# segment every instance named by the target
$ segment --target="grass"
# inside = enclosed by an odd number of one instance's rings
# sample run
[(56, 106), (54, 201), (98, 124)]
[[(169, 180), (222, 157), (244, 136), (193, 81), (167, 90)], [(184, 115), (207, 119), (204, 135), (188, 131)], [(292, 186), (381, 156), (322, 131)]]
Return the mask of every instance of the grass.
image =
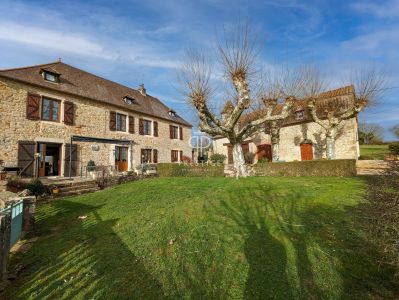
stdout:
[(360, 155), (368, 158), (372, 160), (383, 160), (385, 156), (390, 154), (387, 143), (386, 145), (360, 145)]
[[(363, 197), (366, 184), (359, 178), (321, 178), (254, 177), (237, 180), (226, 178), (164, 178), (130, 183), (95, 193), (61, 200), (38, 206), (37, 227), (40, 238), (27, 253), (12, 256), (12, 266), (23, 265), (23, 272), (7, 291), (7, 298), (32, 299), (160, 299), (164, 298), (203, 299), (345, 299), (396, 298), (398, 287), (393, 278), (393, 270), (378, 267), (379, 253), (363, 229), (361, 219), (357, 217), (358, 207), (364, 204)], [(83, 221), (77, 218), (83, 215), (88, 216)]]

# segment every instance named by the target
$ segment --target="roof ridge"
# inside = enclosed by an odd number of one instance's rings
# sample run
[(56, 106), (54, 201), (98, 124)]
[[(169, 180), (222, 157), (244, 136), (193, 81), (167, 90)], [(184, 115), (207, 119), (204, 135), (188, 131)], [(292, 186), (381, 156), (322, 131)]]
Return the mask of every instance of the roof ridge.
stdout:
[(12, 68), (4, 69), (0, 69), (0, 72), (12, 71), (17, 70), (27, 69), (31, 68), (47, 66), (56, 64), (63, 63), (61, 62), (57, 60), (57, 61), (49, 63), (44, 64), (40, 64), (28, 66)]

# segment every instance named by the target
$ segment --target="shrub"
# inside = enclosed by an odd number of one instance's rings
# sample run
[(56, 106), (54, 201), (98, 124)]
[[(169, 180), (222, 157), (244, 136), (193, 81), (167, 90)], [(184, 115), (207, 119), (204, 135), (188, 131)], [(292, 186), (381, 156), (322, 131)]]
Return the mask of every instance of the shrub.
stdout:
[(245, 162), (249, 164), (253, 164), (255, 156), (255, 154), (251, 152), (249, 152), (244, 155), (245, 161)]
[(226, 156), (224, 154), (220, 154), (216, 153), (210, 156), (210, 161), (213, 163), (224, 163), (225, 159), (226, 161)]
[(305, 161), (283, 162), (263, 164), (256, 164), (254, 167), (254, 171), (259, 174), (262, 174), (262, 176), (356, 176), (356, 160), (314, 160), (312, 161)]
[(40, 179), (32, 179), (29, 183), (27, 187), (27, 188), (30, 192), (30, 194), (36, 197), (40, 196), (44, 194), (48, 194), (48, 190), (45, 185), (44, 186)]
[(394, 142), (396, 143), (390, 143), (389, 146), (389, 150), (392, 154), (397, 155), (399, 155), (399, 142)]
[(258, 160), (257, 163), (266, 163), (270, 161), (266, 158), (262, 158)]
[(208, 156), (206, 153), (205, 155), (199, 156), (198, 157), (198, 163), (206, 163), (208, 160)]
[(157, 166), (157, 172), (160, 177), (213, 177), (224, 176), (224, 165), (189, 165), (185, 164), (163, 163), (159, 163)]
[(191, 160), (188, 156), (184, 156), (183, 154), (182, 160), (181, 158), (182, 162), (187, 163), (191, 163), (192, 161)]
[(88, 161), (87, 166), (87, 171), (92, 172), (90, 171), (95, 171), (95, 167), (96, 165), (94, 161), (93, 160), (89, 160), (91, 161)]

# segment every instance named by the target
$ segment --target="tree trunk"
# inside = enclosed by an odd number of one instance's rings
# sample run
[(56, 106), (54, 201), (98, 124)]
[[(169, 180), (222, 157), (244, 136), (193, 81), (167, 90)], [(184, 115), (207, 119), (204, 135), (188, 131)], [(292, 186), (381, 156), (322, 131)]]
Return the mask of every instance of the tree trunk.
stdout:
[(326, 155), (329, 160), (335, 159), (335, 135), (332, 133), (328, 133), (326, 137)]
[(234, 166), (237, 178), (240, 177), (245, 177), (249, 176), (247, 168), (245, 164), (245, 160), (242, 148), (242, 145), (238, 143), (239, 144), (233, 144), (233, 156)]
[(279, 161), (279, 144), (278, 142), (276, 143), (272, 143), (272, 161), (275, 162)]

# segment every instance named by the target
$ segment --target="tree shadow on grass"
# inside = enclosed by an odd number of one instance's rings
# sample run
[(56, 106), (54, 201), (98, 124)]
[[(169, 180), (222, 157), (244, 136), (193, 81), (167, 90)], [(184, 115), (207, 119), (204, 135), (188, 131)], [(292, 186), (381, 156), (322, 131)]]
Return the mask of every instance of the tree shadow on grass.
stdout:
[[(146, 269), (143, 262), (143, 256), (133, 253), (125, 244), (114, 231), (114, 227), (118, 225), (118, 219), (102, 220), (96, 211), (101, 207), (95, 207), (64, 200), (50, 205), (54, 213), (47, 211), (48, 219), (39, 221), (43, 224), (57, 224), (57, 211), (62, 213), (63, 227), (57, 229), (58, 234), (51, 234), (46, 236), (47, 232), (42, 232), (41, 241), (35, 244), (24, 257), (16, 258), (16, 262), (21, 261), (25, 264), (19, 280), (13, 284), (7, 292), (10, 298), (27, 299), (131, 299), (164, 299), (163, 287)], [(77, 219), (77, 215), (87, 215), (87, 219), (81, 220)], [(66, 218), (71, 218), (66, 224)]]

